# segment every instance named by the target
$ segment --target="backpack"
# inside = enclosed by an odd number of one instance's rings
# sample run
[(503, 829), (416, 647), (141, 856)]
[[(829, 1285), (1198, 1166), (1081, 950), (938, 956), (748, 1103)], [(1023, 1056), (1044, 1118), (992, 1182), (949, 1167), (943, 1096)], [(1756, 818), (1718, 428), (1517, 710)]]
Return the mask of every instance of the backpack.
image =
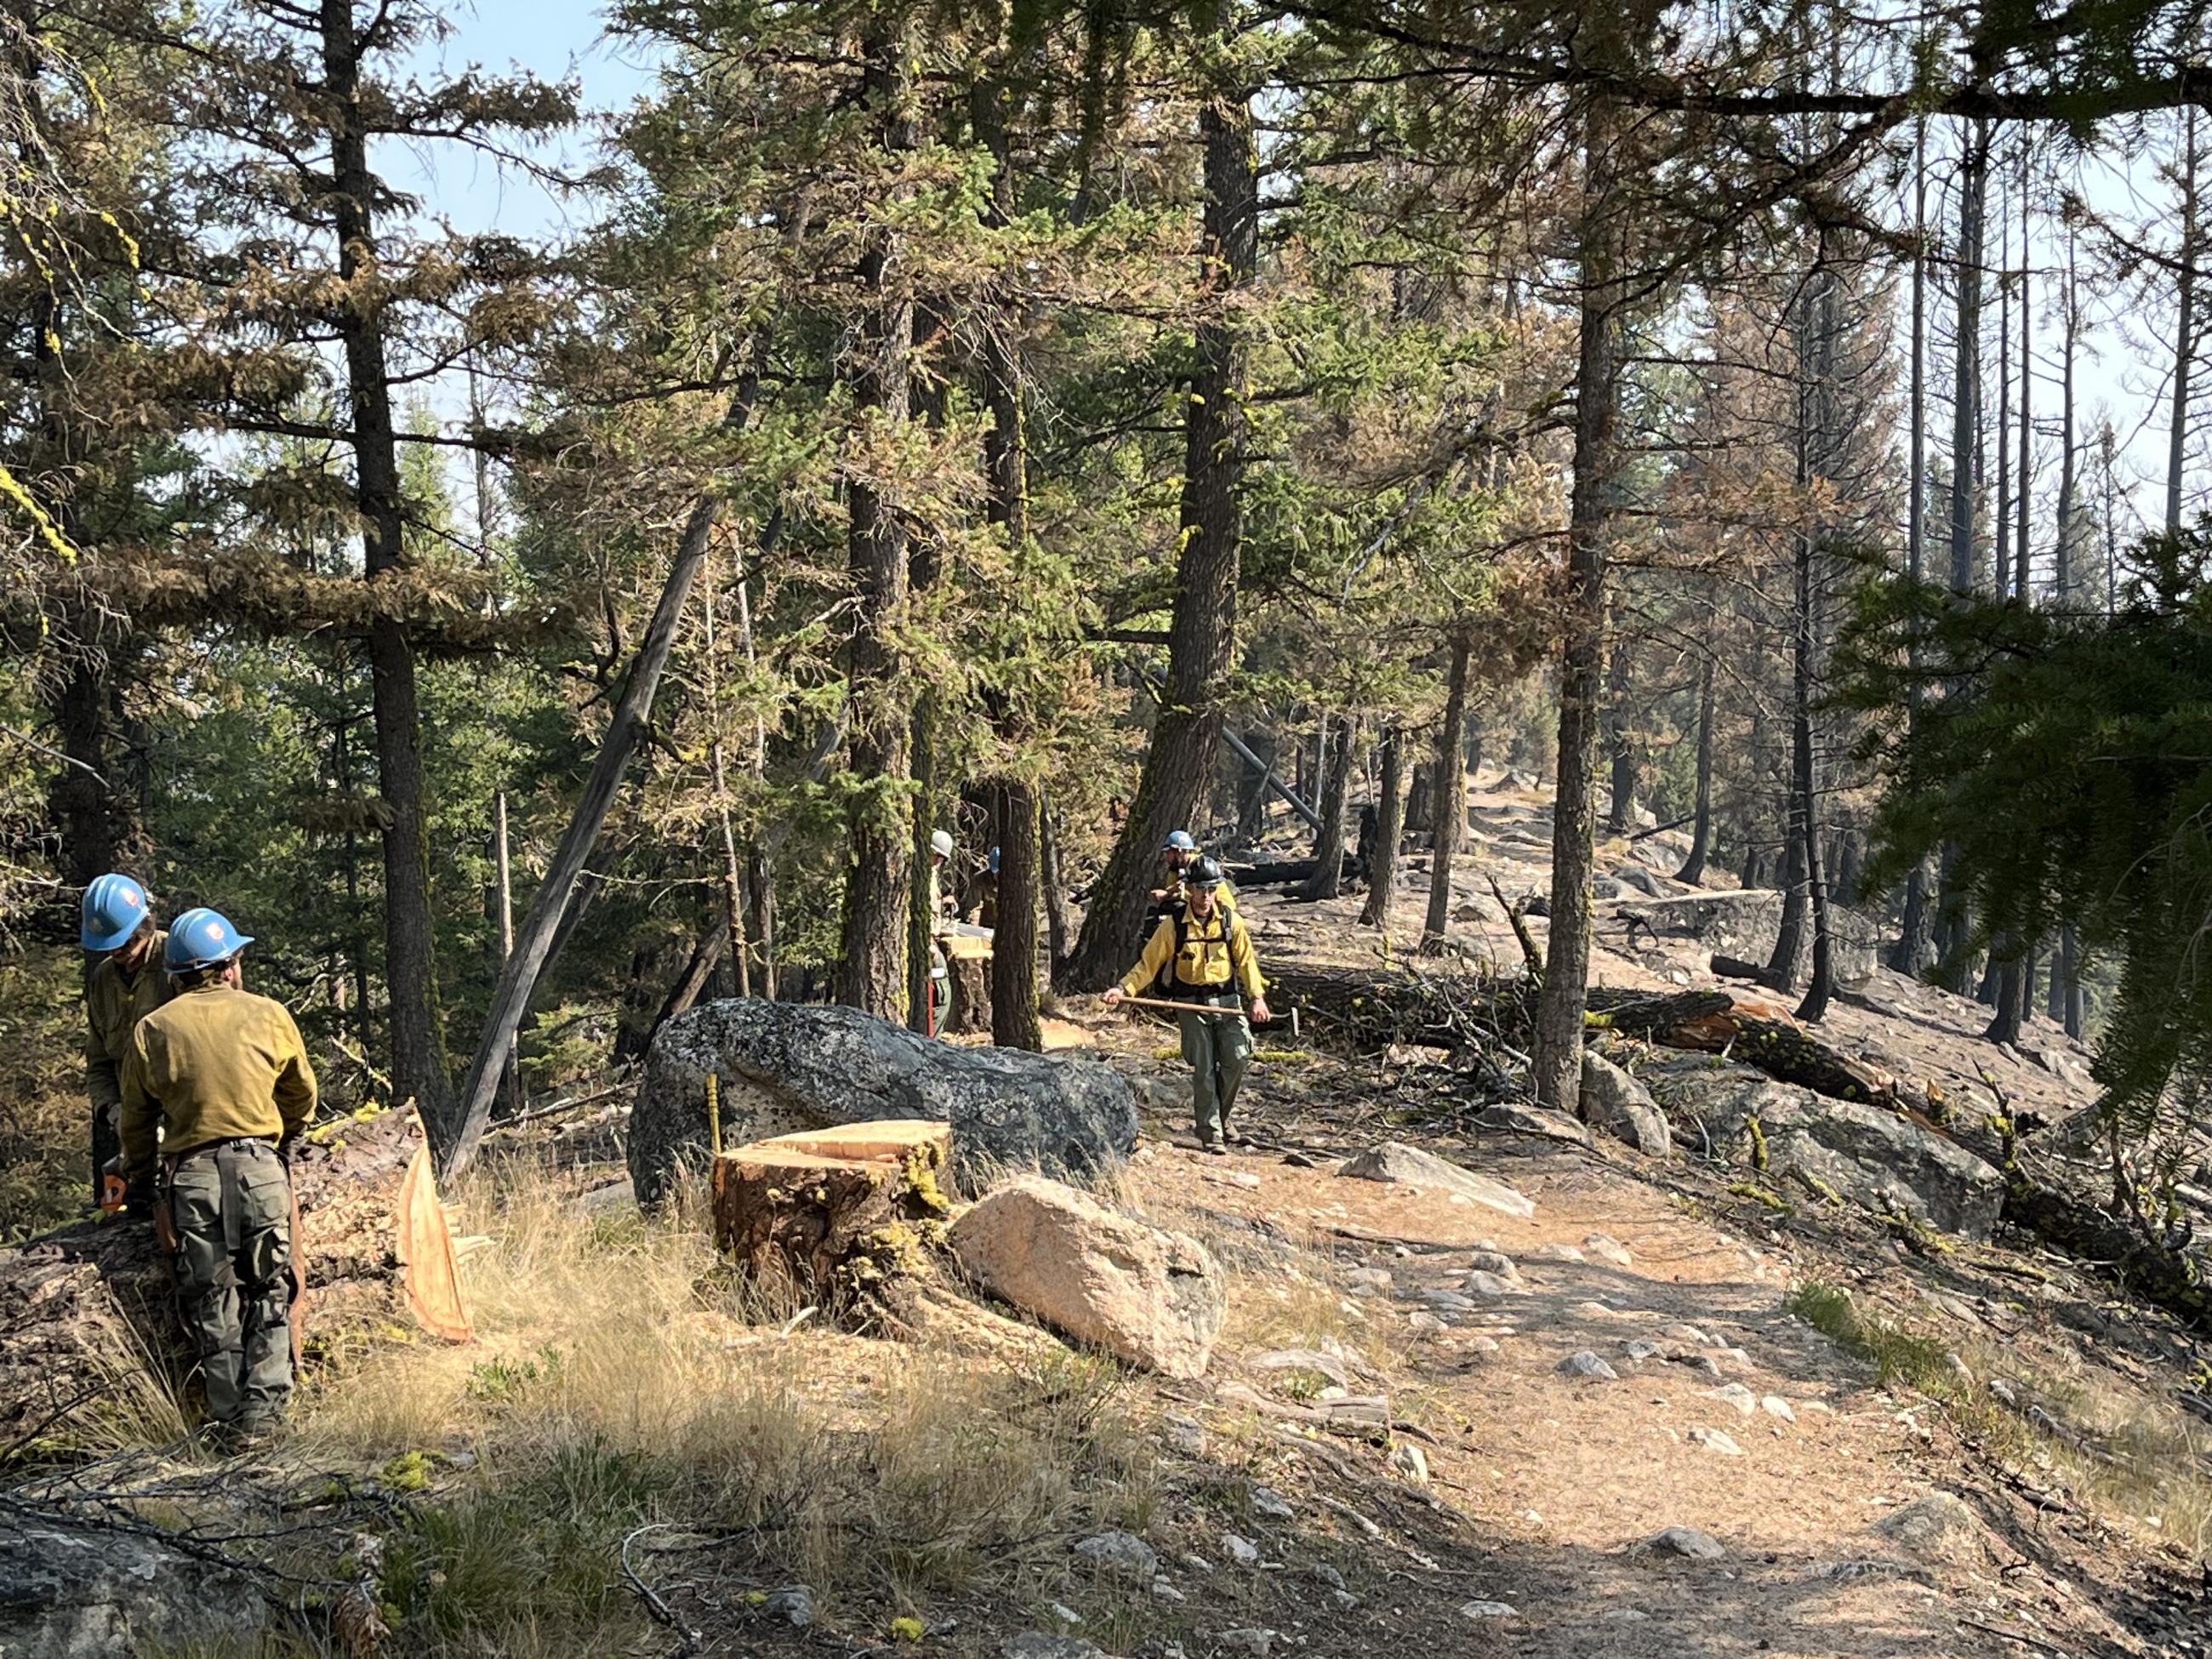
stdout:
[(1160, 1000), (1189, 1000), (1185, 989), (1176, 977), (1176, 969), (1188, 939), (1188, 915), (1185, 907), (1178, 905), (1168, 913), (1175, 929), (1175, 950), (1159, 971), (1149, 990), (1149, 994)]

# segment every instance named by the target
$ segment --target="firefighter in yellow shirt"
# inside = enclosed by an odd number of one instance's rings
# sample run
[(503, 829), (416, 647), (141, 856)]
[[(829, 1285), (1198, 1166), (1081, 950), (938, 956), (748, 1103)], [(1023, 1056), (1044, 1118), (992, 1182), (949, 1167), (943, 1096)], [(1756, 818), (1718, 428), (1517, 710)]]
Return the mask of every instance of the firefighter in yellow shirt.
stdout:
[(151, 1184), (157, 1150), (167, 1187), (152, 1202), (167, 1205), (175, 1239), (174, 1277), (185, 1322), (195, 1342), (210, 1419), (243, 1442), (258, 1439), (283, 1420), (292, 1385), (289, 1315), (293, 1291), (290, 1181), (283, 1152), (313, 1115), (318, 1091), (295, 1019), (282, 1004), (243, 991), (240, 955), (250, 940), (213, 909), (195, 908), (177, 918), (166, 942), (165, 965), (176, 989), (173, 1000), (138, 1022), (124, 1070), (121, 1128), (125, 1170), (136, 1201)]
[(122, 1179), (114, 1167), (119, 1151), (120, 1072), (137, 1021), (169, 1000), (171, 987), (162, 964), (167, 935), (155, 924), (148, 896), (141, 884), (124, 874), (111, 872), (97, 878), (86, 890), (82, 907), (81, 944), (92, 957), (85, 981), (87, 1090), (91, 1107), (91, 1152), (94, 1204), (110, 1204), (107, 1182)]
[(1194, 859), (1184, 871), (1182, 913), (1161, 917), (1136, 967), (1104, 995), (1109, 1006), (1128, 996), (1158, 996), (1192, 1006), (1179, 1015), (1182, 1055), (1193, 1068), (1193, 1107), (1198, 1140), (1206, 1152), (1224, 1156), (1230, 1144), (1244, 1145), (1244, 1138), (1231, 1126), (1231, 1114), (1250, 1061), (1253, 1046), (1249, 1018), (1267, 1019), (1270, 1014), (1249, 932), (1242, 918), (1217, 896), (1223, 873), (1212, 858)]

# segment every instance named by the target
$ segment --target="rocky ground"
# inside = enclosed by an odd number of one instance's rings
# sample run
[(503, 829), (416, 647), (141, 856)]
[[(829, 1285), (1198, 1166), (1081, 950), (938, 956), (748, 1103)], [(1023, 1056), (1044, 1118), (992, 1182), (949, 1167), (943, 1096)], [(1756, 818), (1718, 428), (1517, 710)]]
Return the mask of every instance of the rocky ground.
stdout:
[[(1034, 1345), (918, 1347), (841, 1335), (730, 1303), (694, 1256), (667, 1256), (617, 1177), (621, 1121), (570, 1140), (568, 1173), (535, 1197), (568, 1249), (586, 1231), (633, 1267), (532, 1266), (551, 1244), (514, 1224), (510, 1194), (476, 1218), (489, 1242), (465, 1259), (484, 1334), (478, 1350), (331, 1374), (294, 1450), (238, 1466), (117, 1458), (47, 1482), (47, 1495), (108, 1482), (98, 1514), (198, 1528), (252, 1498), (273, 1537), (339, 1504), (342, 1560), (293, 1566), (324, 1581), (382, 1547), (441, 1563), (431, 1581), (385, 1567), (386, 1652), (936, 1653), (1039, 1659), (1446, 1652), (1569, 1656), (2212, 1655), (2212, 1426), (2198, 1416), (2211, 1349), (2095, 1275), (2015, 1236), (1946, 1237), (1917, 1218), (1971, 1173), (1813, 1123), (1759, 1169), (1718, 1100), (1759, 1079), (1711, 1060), (1614, 1043), (1611, 1059), (1653, 1084), (1672, 1121), (1673, 1152), (1469, 1128), (1472, 1078), (1427, 1052), (1361, 1057), (1267, 1037), (1239, 1117), (1255, 1143), (1224, 1160), (1191, 1147), (1170, 1028), (1083, 1005), (1061, 1011), (1137, 1088), (1146, 1138), (1107, 1199), (1200, 1243), (1222, 1265), (1231, 1302), (1203, 1375), (1071, 1374)], [(2088, 1098), (2083, 1054), (2045, 1026), (2009, 1053), (1978, 1042), (1979, 1006), (1864, 968), (1824, 1034), (1956, 1099), (1996, 1098), (2057, 1124)], [(487, 1637), (445, 1577), (483, 1569), (467, 1516), (573, 1527), (607, 1494), (574, 1470), (626, 1435), (731, 1462), (708, 1495), (677, 1470), (622, 1502), (572, 1603), (601, 1622), (562, 1635), (538, 1601)], [(1612, 844), (1601, 868), (1646, 873), (1602, 907), (1596, 976), (1612, 984), (1709, 986), (1711, 951), (1741, 951), (1739, 920), (1652, 923), (1680, 839)], [(1515, 899), (1544, 884), (1546, 805), (1533, 792), (1490, 787), (1474, 798), (1479, 832), (1455, 927), (1468, 954), (1518, 959), (1486, 876)], [(1344, 964), (1379, 961), (1383, 941), (1355, 924), (1357, 898), (1313, 904), (1255, 891), (1245, 902), (1267, 959)], [(632, 1301), (637, 1324), (594, 1338), (549, 1324), (546, 1286)], [(550, 1484), (511, 1497), (526, 1434), (551, 1415), (573, 1419)], [(801, 1431), (815, 1456), (771, 1501), (730, 1495)], [(957, 1571), (917, 1567), (984, 1509), (1012, 1517)], [(374, 1651), (303, 1613), (270, 1652)], [(810, 1541), (787, 1521), (808, 1487), (842, 1480), (864, 1498), (809, 1511)], [(21, 1490), (0, 1495), (0, 1577), (27, 1527)], [(1395, 905), (1400, 951), (1419, 924), (1418, 860)], [(927, 1395), (929, 1473), (902, 1477)], [(873, 1566), (833, 1586), (836, 1564), (866, 1551)], [(118, 1651), (106, 1626), (74, 1651)]]

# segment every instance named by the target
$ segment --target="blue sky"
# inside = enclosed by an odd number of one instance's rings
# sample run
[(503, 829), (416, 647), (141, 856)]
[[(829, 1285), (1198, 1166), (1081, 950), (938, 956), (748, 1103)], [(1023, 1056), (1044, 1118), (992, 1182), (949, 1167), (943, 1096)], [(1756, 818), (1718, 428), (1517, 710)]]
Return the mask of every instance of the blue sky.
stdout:
[[(474, 63), (494, 75), (521, 70), (547, 80), (580, 78), (587, 118), (584, 129), (538, 155), (541, 161), (582, 165), (591, 161), (600, 114), (622, 107), (651, 88), (652, 69), (648, 57), (636, 44), (604, 40), (602, 7), (594, 0), (480, 0), (480, 4), (453, 6), (444, 13), (452, 30), (444, 40), (426, 43), (417, 55), (425, 73), (441, 65), (450, 73)], [(394, 183), (420, 193), (428, 211), (465, 231), (497, 230), (531, 235), (583, 222), (593, 210), (586, 200), (564, 203), (531, 178), (457, 144), (417, 152), (401, 150), (378, 158)]]

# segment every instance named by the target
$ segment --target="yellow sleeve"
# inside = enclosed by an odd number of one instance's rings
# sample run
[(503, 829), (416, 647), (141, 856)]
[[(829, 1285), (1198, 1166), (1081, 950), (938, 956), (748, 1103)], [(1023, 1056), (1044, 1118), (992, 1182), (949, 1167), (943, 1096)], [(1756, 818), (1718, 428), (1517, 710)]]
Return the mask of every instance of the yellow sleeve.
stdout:
[(1231, 916), (1230, 955), (1234, 975), (1248, 999), (1259, 1000), (1264, 996), (1266, 986), (1257, 965), (1256, 957), (1247, 926), (1242, 917), (1232, 913)]
[(1146, 945), (1138, 965), (1124, 976), (1119, 987), (1127, 996), (1144, 995), (1153, 985), (1162, 971), (1171, 963), (1176, 952), (1176, 929), (1172, 917), (1163, 917)]
[(288, 1139), (300, 1132), (313, 1116), (318, 1099), (318, 1085), (295, 1019), (280, 1004), (276, 1010), (282, 1024), (282, 1042), (279, 1046), (280, 1068), (275, 1084), (275, 1097), (283, 1120), (284, 1138)]
[(119, 1132), (125, 1181), (137, 1182), (150, 1176), (155, 1156), (160, 1103), (149, 1092), (150, 1060), (143, 1026), (133, 1031), (121, 1070)]

